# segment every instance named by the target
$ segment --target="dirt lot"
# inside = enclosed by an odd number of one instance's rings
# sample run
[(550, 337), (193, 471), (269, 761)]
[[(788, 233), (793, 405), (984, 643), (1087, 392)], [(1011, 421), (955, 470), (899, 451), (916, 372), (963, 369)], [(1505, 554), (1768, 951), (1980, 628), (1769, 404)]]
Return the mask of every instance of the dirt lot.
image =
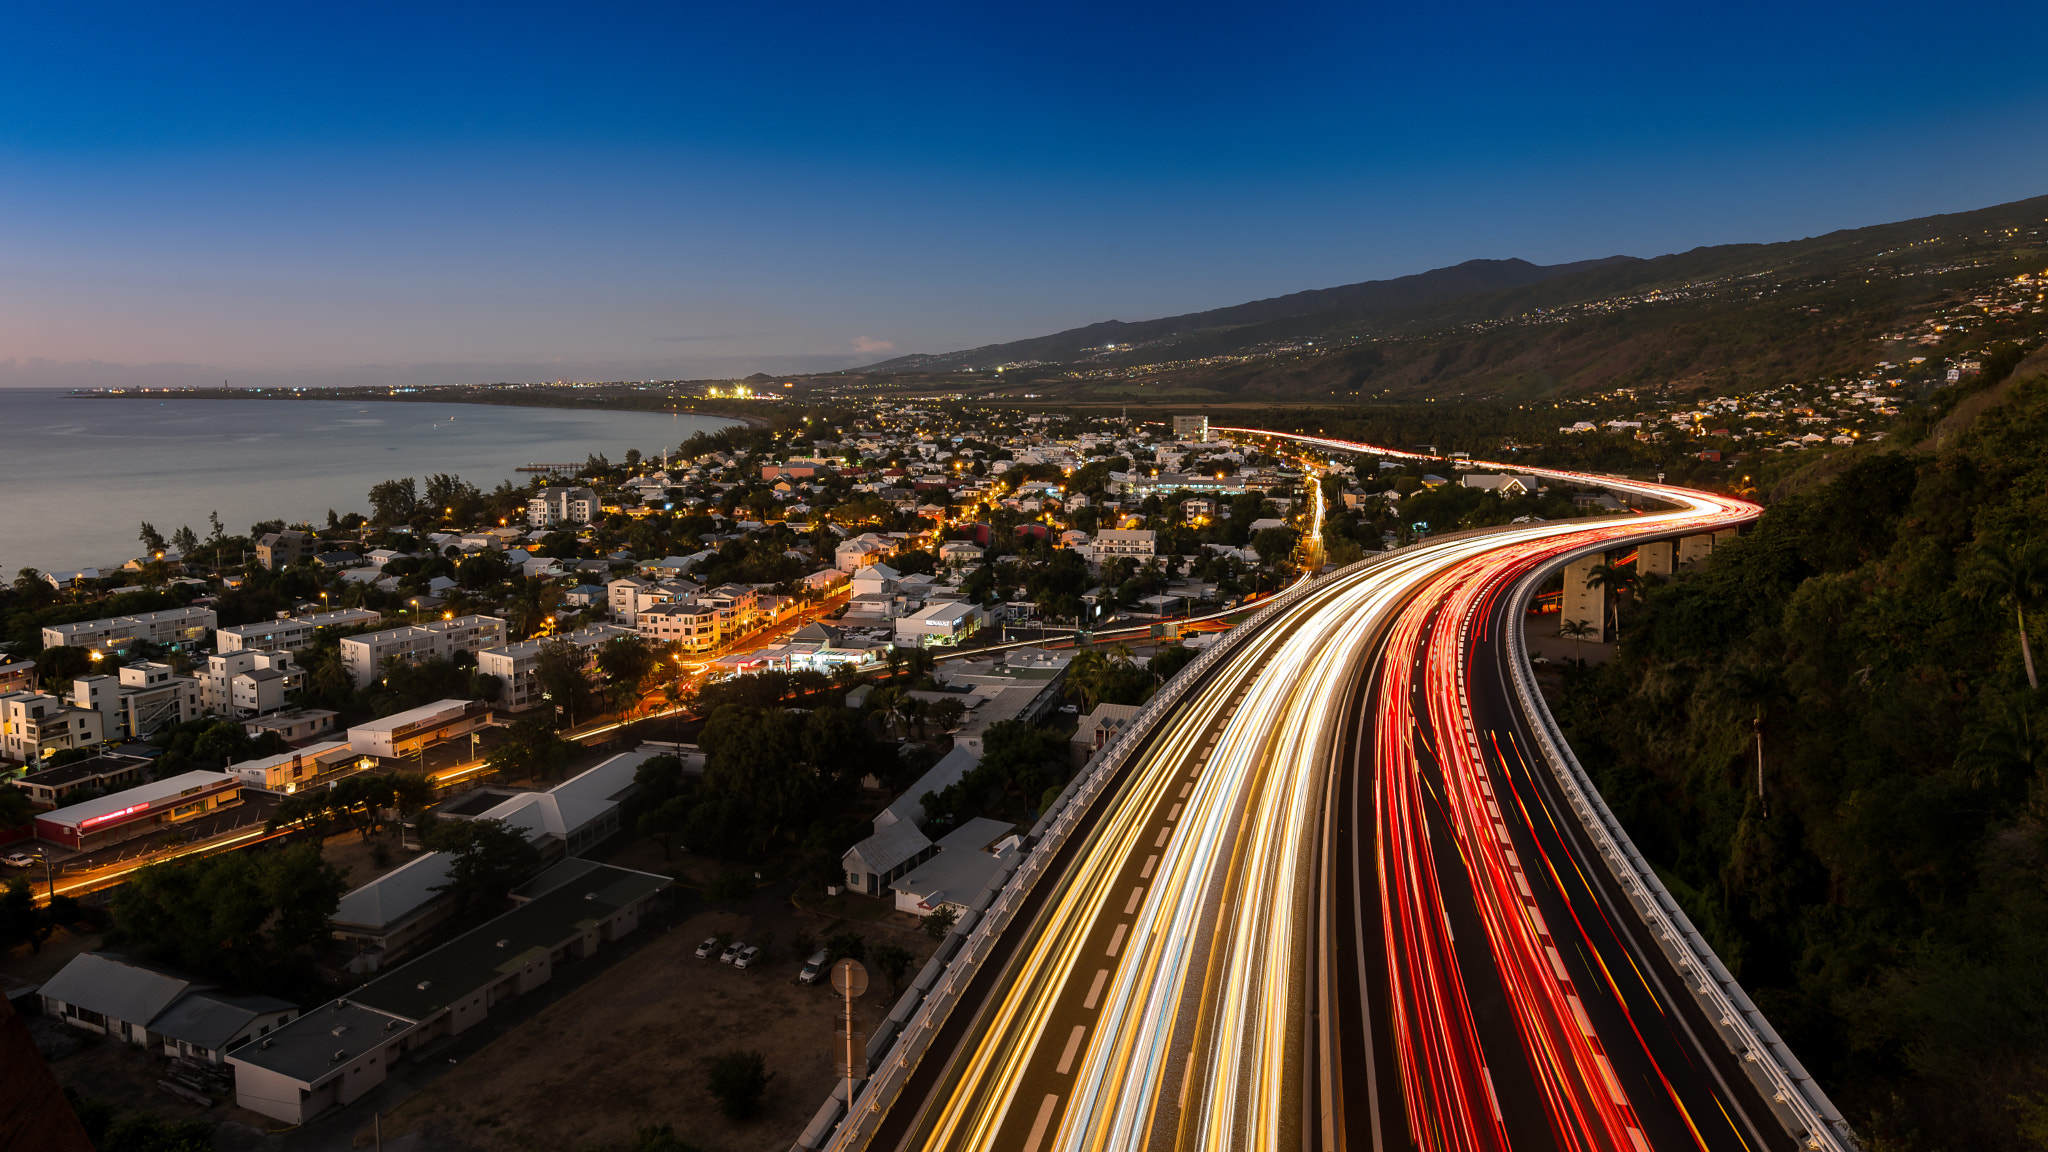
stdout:
[[(693, 902), (675, 928), (479, 1051), (385, 1117), (384, 1136), (418, 1129), (421, 1149), (577, 1150), (621, 1146), (640, 1125), (670, 1123), (681, 1138), (706, 1149), (780, 1151), (789, 1147), (828, 1095), (833, 1081), (829, 1044), (836, 1007), (828, 986), (798, 986), (789, 942), (799, 930), (820, 938), (842, 931), (859, 931), (871, 943), (896, 942), (917, 956), (906, 982), (934, 947), (908, 916), (894, 915), (883, 922), (852, 923), (797, 910), (787, 900), (788, 885), (778, 883), (735, 910), (704, 910)], [(773, 1075), (762, 1115), (741, 1125), (722, 1118), (704, 1085), (704, 1065), (711, 1056), (733, 1049), (758, 1049)], [(721, 932), (754, 941), (766, 930), (775, 933), (774, 956), (755, 971), (741, 971), (691, 954), (703, 938)], [(892, 1005), (882, 980), (857, 1008), (865, 1027), (878, 1023)]]

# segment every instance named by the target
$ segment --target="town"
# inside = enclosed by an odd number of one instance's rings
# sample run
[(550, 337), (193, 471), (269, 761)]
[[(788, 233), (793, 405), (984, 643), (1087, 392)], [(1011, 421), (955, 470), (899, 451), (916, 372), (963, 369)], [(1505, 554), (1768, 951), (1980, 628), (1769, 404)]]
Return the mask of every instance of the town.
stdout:
[[(934, 955), (1055, 798), (1173, 673), (1293, 579), (1454, 528), (1618, 511), (1613, 497), (1437, 461), (1330, 456), (1179, 415), (1168, 423), (872, 400), (837, 412), (784, 405), (757, 422), (622, 459), (536, 466), (526, 486), (483, 491), (449, 474), (387, 480), (365, 495), (366, 512), (254, 525), (246, 535), (141, 526), (135, 559), (99, 570), (21, 573), (2, 595), (10, 653), (0, 665), (0, 848), (10, 869), (0, 945), (34, 954), (9, 991), (39, 1001), (42, 1023), (125, 1043), (96, 1052), (89, 1079), (163, 1080), (163, 1105), (233, 1101), (239, 1115), (298, 1125), (376, 1097), (392, 1061), (450, 1049), (501, 1005), (651, 919), (685, 915), (727, 924), (695, 950), (736, 970), (814, 976), (829, 957), (861, 954), (893, 983)], [(181, 923), (237, 892), (249, 923), (226, 955)], [(504, 956), (536, 958), (508, 984)]]

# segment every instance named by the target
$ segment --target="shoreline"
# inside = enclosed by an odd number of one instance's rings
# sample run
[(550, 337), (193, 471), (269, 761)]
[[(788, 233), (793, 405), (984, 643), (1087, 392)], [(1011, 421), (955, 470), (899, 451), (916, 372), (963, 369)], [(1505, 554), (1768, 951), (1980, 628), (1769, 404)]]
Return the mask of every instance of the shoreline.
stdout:
[[(497, 392), (481, 395), (469, 390), (474, 386), (453, 386), (391, 394), (383, 389), (285, 390), (250, 389), (78, 390), (60, 390), (63, 398), (85, 400), (206, 400), (313, 401), (339, 403), (431, 403), (585, 411), (644, 412), (651, 414), (680, 414), (732, 420), (758, 430), (771, 427), (770, 421), (762, 416), (725, 407), (705, 407), (695, 404), (679, 405), (670, 397), (631, 392), (594, 392), (586, 397), (526, 396)], [(631, 402), (638, 396), (645, 396), (645, 403)]]

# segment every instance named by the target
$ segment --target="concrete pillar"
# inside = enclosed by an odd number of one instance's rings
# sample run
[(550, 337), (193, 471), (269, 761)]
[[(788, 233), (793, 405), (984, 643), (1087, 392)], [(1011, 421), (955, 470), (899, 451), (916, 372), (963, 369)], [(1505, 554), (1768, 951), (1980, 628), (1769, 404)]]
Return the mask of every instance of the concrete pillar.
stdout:
[(1678, 544), (1678, 562), (1680, 566), (1691, 566), (1704, 562), (1712, 550), (1714, 539), (1712, 535), (1703, 534), (1681, 538)]
[(1670, 576), (1674, 566), (1674, 542), (1665, 540), (1645, 543), (1639, 546), (1636, 565), (1638, 574), (1644, 576)]
[(1564, 571), (1560, 618), (1560, 636), (1564, 623), (1582, 620), (1592, 631), (1581, 639), (1604, 643), (1609, 589), (1604, 585), (1593, 585), (1588, 582), (1588, 576), (1593, 568), (1607, 562), (1603, 554), (1596, 553), (1570, 563)]
[(1740, 537), (1740, 529), (1730, 528), (1713, 533), (1713, 546), (1717, 549), (1733, 542)]

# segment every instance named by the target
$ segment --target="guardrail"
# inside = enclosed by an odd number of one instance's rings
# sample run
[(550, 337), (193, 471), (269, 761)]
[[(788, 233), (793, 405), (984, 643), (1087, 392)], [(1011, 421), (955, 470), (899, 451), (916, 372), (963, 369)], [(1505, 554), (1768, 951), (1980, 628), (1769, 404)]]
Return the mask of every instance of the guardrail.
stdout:
[(845, 1081), (839, 1084), (794, 1145), (793, 1152), (813, 1152), (824, 1147), (836, 1152), (862, 1147), (887, 1113), (997, 940), (1092, 804), (1151, 737), (1157, 725), (1207, 673), (1272, 619), (1324, 584), (1386, 559), (1383, 553), (1322, 577), (1306, 578), (1257, 606), (1257, 614), (1228, 632), (1175, 675), (1124, 725), (1117, 737), (1096, 753), (1047, 809), (1024, 839), (1029, 848), (1016, 866), (1005, 866), (970, 905), (870, 1041), (867, 1050), (869, 1077), (861, 1082), (848, 1120)]
[(1725, 1044), (1742, 1065), (1789, 1133), (1810, 1149), (1849, 1152), (1860, 1147), (1849, 1124), (1749, 998), (1638, 851), (1571, 750), (1535, 684), (1521, 622), (1526, 606), (1547, 575), (1581, 556), (1608, 549), (1604, 544), (1572, 551), (1543, 565), (1521, 580), (1507, 602), (1515, 607), (1514, 623), (1507, 630), (1514, 689), (1561, 786), (1590, 838)]

